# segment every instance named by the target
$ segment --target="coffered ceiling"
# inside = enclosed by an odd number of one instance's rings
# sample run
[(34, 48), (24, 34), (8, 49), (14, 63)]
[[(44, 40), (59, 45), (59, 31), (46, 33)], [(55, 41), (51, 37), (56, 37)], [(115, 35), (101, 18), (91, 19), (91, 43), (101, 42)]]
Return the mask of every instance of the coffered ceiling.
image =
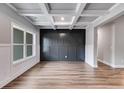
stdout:
[(40, 28), (45, 29), (80, 29), (84, 28), (90, 23), (94, 21), (101, 16), (105, 15), (109, 13), (111, 8), (115, 6), (115, 4), (113, 3), (9, 3), (7, 5), (17, 12), (19, 15), (23, 16), (34, 25)]

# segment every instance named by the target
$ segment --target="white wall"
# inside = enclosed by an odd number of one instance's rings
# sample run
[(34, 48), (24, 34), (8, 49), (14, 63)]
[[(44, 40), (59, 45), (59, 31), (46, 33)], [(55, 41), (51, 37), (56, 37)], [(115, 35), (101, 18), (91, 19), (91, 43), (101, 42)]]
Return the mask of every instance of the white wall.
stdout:
[[(116, 4), (116, 6), (115, 6), (109, 11), (110, 12), (100, 17), (96, 20), (90, 24), (91, 25), (87, 27), (86, 32), (86, 37), (87, 35), (86, 40), (86, 54), (85, 59), (86, 63), (90, 64), (92, 67), (97, 67), (97, 59), (96, 61), (97, 57), (97, 33), (96, 28), (99, 26), (109, 22), (115, 19), (124, 13), (124, 4), (120, 3), (122, 4)], [(114, 54), (111, 55), (114, 57)]]
[(115, 65), (114, 63), (115, 67), (124, 67), (124, 16), (122, 16), (120, 17), (115, 20), (114, 19), (115, 27), (115, 45), (114, 43), (115, 47), (115, 57), (114, 59), (115, 63), (114, 61)]
[(96, 39), (97, 35), (96, 37), (97, 34), (92, 24), (90, 24), (86, 29), (86, 39), (85, 50), (86, 48), (85, 52), (86, 50), (85, 54), (86, 52), (85, 57), (85, 62), (92, 66), (93, 67), (97, 67), (97, 65), (95, 61), (96, 61), (94, 54), (95, 56), (95, 50), (94, 52), (95, 46), (94, 47), (95, 44), (93, 43), (97, 42), (93, 39)]
[(112, 47), (113, 43), (112, 45), (113, 35), (113, 23), (108, 23), (102, 26), (97, 29), (98, 37), (98, 52), (97, 57), (99, 61), (109, 65), (112, 65), (112, 49), (113, 45)]
[[(20, 75), (33, 66), (39, 62), (39, 33), (38, 29), (36, 28), (25, 19), (17, 14), (11, 9), (7, 5), (3, 4), (0, 4), (0, 88), (7, 84), (9, 82), (14, 79), (18, 76)], [(27, 30), (35, 33), (36, 35), (36, 56), (32, 58), (16, 64), (13, 64), (11, 61), (11, 55), (12, 57), (11, 52), (11, 22), (13, 22), (19, 25), (25, 29), (27, 29)]]
[(115, 68), (124, 68), (124, 16), (122, 16), (114, 20), (110, 23), (105, 24), (105, 25), (98, 29), (98, 59), (102, 60), (105, 63)]

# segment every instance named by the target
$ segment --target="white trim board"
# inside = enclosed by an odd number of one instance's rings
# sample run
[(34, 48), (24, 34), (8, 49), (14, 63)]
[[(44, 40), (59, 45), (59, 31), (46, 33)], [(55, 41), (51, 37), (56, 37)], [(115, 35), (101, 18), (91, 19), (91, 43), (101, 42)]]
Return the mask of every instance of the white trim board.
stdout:
[(98, 59), (96, 60), (107, 65), (114, 68), (113, 65), (108, 62), (104, 61), (100, 59)]
[(119, 65), (111, 64), (107, 62), (100, 59), (97, 59), (97, 61), (101, 62), (107, 65), (112, 67), (113, 68), (124, 68), (124, 65)]
[(124, 68), (124, 65), (113, 65), (113, 68)]
[(0, 47), (10, 47), (12, 45), (10, 44), (0, 44)]
[(15, 79), (19, 76), (23, 74), (25, 72), (30, 69), (34, 66), (40, 62), (38, 62), (33, 64), (32, 64), (28, 67), (24, 69), (23, 69), (17, 73), (13, 76), (9, 77), (8, 79), (1, 82), (0, 83), (0, 88), (4, 87), (6, 85), (11, 82), (11, 81)]

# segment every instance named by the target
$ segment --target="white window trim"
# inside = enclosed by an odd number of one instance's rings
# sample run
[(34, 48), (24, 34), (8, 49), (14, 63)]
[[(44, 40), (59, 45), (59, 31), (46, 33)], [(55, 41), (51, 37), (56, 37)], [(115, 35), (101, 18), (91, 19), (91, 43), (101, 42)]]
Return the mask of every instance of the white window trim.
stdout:
[[(14, 64), (20, 63), (27, 60), (32, 58), (36, 56), (36, 52), (35, 54), (36, 50), (35, 52), (36, 48), (36, 34), (25, 29), (17, 24), (12, 22), (11, 25), (11, 62)], [(23, 31), (24, 33), (24, 43), (22, 44), (13, 43), (13, 28), (16, 28)], [(23, 45), (23, 49), (24, 47), (23, 52), (23, 58), (19, 59), (15, 61), (13, 59), (13, 46), (15, 45)], [(26, 32), (32, 34), (33, 38), (33, 43), (31, 44), (26, 44)], [(32, 55), (27, 57), (26, 56), (26, 45), (32, 45)]]

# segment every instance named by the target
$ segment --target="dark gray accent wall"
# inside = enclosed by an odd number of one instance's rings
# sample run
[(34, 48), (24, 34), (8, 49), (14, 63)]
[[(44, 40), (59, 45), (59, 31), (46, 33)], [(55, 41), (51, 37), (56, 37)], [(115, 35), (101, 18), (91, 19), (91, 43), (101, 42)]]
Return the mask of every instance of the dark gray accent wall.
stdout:
[(64, 60), (71, 61), (78, 61), (85, 60), (85, 30), (83, 29), (72, 29), (74, 30), (60, 29), (55, 30), (49, 29), (41, 29), (40, 32), (40, 58), (41, 60), (58, 61), (66, 61)]

